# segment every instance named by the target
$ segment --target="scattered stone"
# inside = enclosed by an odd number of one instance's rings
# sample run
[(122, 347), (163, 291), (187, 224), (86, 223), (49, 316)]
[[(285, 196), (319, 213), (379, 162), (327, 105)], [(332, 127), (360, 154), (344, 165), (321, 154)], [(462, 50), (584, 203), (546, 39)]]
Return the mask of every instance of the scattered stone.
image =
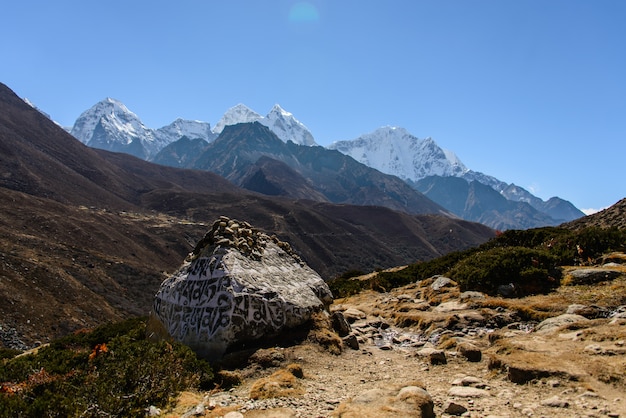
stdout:
[(435, 276), (436, 278), (432, 284), (430, 286), (432, 290), (437, 291), (441, 290), (443, 288), (448, 287), (452, 287), (457, 286), (457, 283), (451, 279), (444, 276)]
[(525, 369), (527, 368), (509, 366), (507, 376), (510, 381), (514, 383), (523, 384), (528, 382), (534, 379), (538, 378), (539, 374), (536, 370), (532, 369)]
[(589, 322), (590, 320), (581, 315), (569, 314), (563, 314), (558, 316), (546, 319), (538, 324), (535, 328), (535, 332), (545, 334), (553, 332), (559, 328), (563, 326), (579, 322)]
[(354, 323), (356, 321), (360, 319), (365, 319), (367, 315), (363, 312), (355, 308), (351, 307), (343, 311), (343, 315), (346, 320), (350, 323)]
[(435, 312), (445, 313), (447, 312), (460, 311), (468, 309), (468, 305), (455, 300), (451, 301), (441, 303), (432, 310)]
[(607, 309), (596, 306), (590, 306), (579, 304), (572, 304), (567, 308), (566, 314), (571, 314), (580, 315), (585, 317), (589, 319), (594, 319), (598, 318), (607, 317), (609, 313)]
[(498, 286), (497, 291), (498, 294), (504, 297), (515, 297), (517, 293), (517, 289), (513, 283), (508, 283), (510, 284), (502, 285)]
[(431, 365), (447, 364), (446, 356), (444, 351), (442, 350), (429, 347), (425, 347), (427, 348), (423, 348), (417, 352), (417, 355), (421, 357), (426, 357)]
[(468, 386), (484, 388), (485, 385), (482, 380), (476, 377), (472, 376), (463, 376), (465, 377), (455, 379), (452, 383), (453, 386)]
[(236, 411), (232, 411), (227, 413), (222, 417), (225, 418), (244, 418), (244, 415), (240, 412)]
[(336, 311), (331, 314), (331, 320), (333, 328), (341, 338), (349, 335), (351, 331), (351, 328), (343, 313), (339, 311)]
[(359, 350), (359, 343), (357, 338), (355, 335), (351, 334), (351, 335), (346, 336), (342, 339), (345, 345), (350, 348), (354, 350)]
[(448, 392), (448, 396), (465, 397), (474, 398), (490, 396), (489, 392), (486, 390), (473, 387), (469, 386), (452, 386)]
[(580, 268), (569, 271), (564, 280), (564, 283), (570, 285), (595, 284), (600, 282), (613, 280), (623, 274), (623, 272), (617, 269), (605, 268)]
[(599, 398), (600, 396), (596, 393), (592, 391), (585, 391), (585, 392), (579, 395), (578, 397), (581, 398)]
[(448, 401), (444, 406), (444, 413), (448, 413), (447, 414), (459, 416), (463, 414), (468, 411), (468, 409), (462, 405), (459, 404), (451, 401)]
[(480, 349), (476, 346), (470, 343), (464, 342), (457, 344), (457, 352), (467, 359), (468, 361), (473, 362), (480, 362), (482, 359), (482, 353)]
[(459, 296), (460, 301), (472, 300), (483, 299), (485, 298), (485, 294), (475, 291), (464, 291), (466, 292), (462, 292)]
[(557, 396), (553, 396), (553, 397), (541, 401), (541, 405), (558, 408), (564, 408), (569, 407), (569, 402), (566, 401)]

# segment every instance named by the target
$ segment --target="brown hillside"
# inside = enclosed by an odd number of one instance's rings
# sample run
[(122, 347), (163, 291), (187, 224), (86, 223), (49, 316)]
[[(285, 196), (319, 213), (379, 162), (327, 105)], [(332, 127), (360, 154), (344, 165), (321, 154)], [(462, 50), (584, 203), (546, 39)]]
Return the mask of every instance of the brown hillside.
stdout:
[(131, 315), (147, 314), (152, 298), (165, 273), (176, 269), (216, 216), (223, 215), (248, 221), (290, 243), (314, 269), (327, 279), (348, 269), (371, 270), (405, 264), (484, 242), (494, 234), (488, 227), (439, 216), (413, 216), (382, 208), (332, 204), (265, 196), (240, 189), (217, 175), (204, 171), (185, 170), (155, 165), (127, 155), (94, 150), (86, 147), (20, 99), (6, 86), (0, 85), (0, 336), (5, 346), (24, 347), (74, 330)]
[(613, 228), (623, 229), (626, 228), (626, 198), (619, 201), (610, 207), (597, 213), (584, 217), (562, 225), (567, 228), (574, 229), (582, 229), (588, 227)]

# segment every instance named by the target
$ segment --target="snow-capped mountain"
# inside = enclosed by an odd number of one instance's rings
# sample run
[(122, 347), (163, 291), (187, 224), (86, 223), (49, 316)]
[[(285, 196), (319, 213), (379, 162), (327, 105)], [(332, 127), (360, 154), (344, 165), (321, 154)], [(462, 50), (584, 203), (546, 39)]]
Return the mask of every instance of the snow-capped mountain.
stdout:
[(219, 135), (223, 130), (225, 126), (234, 125), (240, 123), (245, 123), (259, 121), (263, 118), (261, 115), (249, 108), (243, 104), (237, 104), (226, 111), (220, 120), (215, 125), (213, 129), (214, 133)]
[[(152, 161), (169, 145), (167, 154), (162, 159), (179, 165), (194, 161), (195, 156), (207, 145), (215, 140), (227, 126), (243, 123), (257, 122), (268, 127), (285, 145), (291, 140), (294, 144), (308, 146), (317, 145), (310, 131), (290, 113), (276, 104), (265, 117), (242, 104), (229, 108), (211, 131), (210, 123), (179, 119), (159, 129), (152, 129), (145, 126), (138, 117), (119, 101), (108, 98), (96, 104), (77, 119), (70, 133), (89, 146), (127, 153)], [(453, 152), (441, 149), (432, 138), (420, 139), (402, 128), (386, 126), (353, 140), (335, 142), (327, 148), (338, 151), (367, 166), (386, 174), (397, 176), (449, 210), (445, 203), (460, 206), (459, 196), (449, 195), (449, 183), (438, 181), (422, 182), (430, 177), (461, 178), (469, 183), (476, 181), (493, 189), (495, 193), (512, 202), (525, 203), (554, 219), (554, 224), (584, 215), (570, 203), (556, 197), (545, 202), (520, 187), (500, 181), (494, 177), (468, 169)], [(501, 222), (504, 215), (496, 210), (491, 201), (474, 202), (474, 207), (482, 207), (486, 213), (496, 213), (497, 220), (473, 219), (485, 223)], [(516, 212), (509, 208), (505, 219), (531, 219), (535, 222), (544, 222), (541, 218), (526, 211)], [(510, 223), (508, 227), (527, 228), (531, 223), (523, 222), (518, 224)], [(429, 186), (428, 190), (419, 190), (420, 185), (424, 187)]]
[(146, 127), (137, 116), (122, 103), (112, 98), (106, 98), (98, 103), (88, 110), (82, 113), (76, 121), (70, 132), (75, 137), (87, 145), (96, 148), (119, 152), (126, 152), (142, 158), (147, 159), (164, 146), (154, 134), (153, 130)]
[(119, 152), (129, 153), (143, 159), (149, 160), (153, 157), (164, 147), (183, 136), (187, 136), (191, 138), (200, 138), (210, 142), (217, 136), (211, 132), (210, 123), (178, 119), (171, 124), (156, 130), (146, 127), (136, 114), (131, 111), (120, 101), (110, 98), (106, 98), (81, 114), (70, 131), (72, 135), (88, 146)]
[(285, 142), (290, 140), (297, 144), (301, 145), (312, 146), (317, 145), (311, 133), (306, 126), (299, 121), (290, 113), (281, 108), (277, 103), (271, 110), (265, 118), (259, 121), (272, 130), (279, 138)]
[(386, 126), (353, 140), (337, 141), (331, 144), (328, 148), (337, 150), (349, 156), (362, 163), (387, 174), (395, 175), (405, 180), (415, 181), (431, 175), (448, 176), (460, 176), (468, 170), (456, 155), (450, 151), (445, 151), (436, 144), (431, 138), (419, 139), (411, 134), (403, 128)]
[[(493, 227), (525, 228), (550, 224), (554, 225), (585, 215), (570, 203), (559, 198), (552, 198), (546, 202), (520, 187), (513, 184), (508, 184), (492, 176), (468, 169), (453, 152), (441, 149), (431, 138), (420, 139), (412, 135), (404, 129), (396, 127), (383, 127), (353, 140), (333, 142), (328, 148), (337, 150), (352, 157), (356, 160), (382, 172), (400, 177), (438, 203), (465, 219), (477, 221)], [(470, 185), (475, 181), (491, 189), (493, 194), (483, 191), (480, 195), (485, 201), (474, 199), (472, 207), (481, 207), (483, 211), (480, 216), (453, 209), (458, 207), (467, 209), (468, 204), (462, 193), (451, 187), (452, 181), (435, 180), (456, 177), (466, 181), (465, 188), (471, 189)], [(526, 203), (543, 215), (533, 213), (513, 203)], [(500, 195), (501, 205), (496, 208), (494, 195)], [(477, 190), (475, 184), (473, 190)]]
[(201, 121), (178, 118), (169, 125), (163, 127), (156, 130), (155, 135), (164, 143), (169, 144), (176, 141), (182, 137), (186, 137), (192, 139), (199, 138), (209, 142), (215, 139), (217, 136), (211, 129), (210, 123)]
[(269, 128), (284, 142), (291, 141), (297, 144), (310, 146), (317, 145), (311, 133), (306, 126), (296, 119), (291, 113), (284, 110), (280, 105), (276, 104), (265, 117), (254, 111), (241, 103), (227, 110), (227, 111), (214, 127), (213, 132), (217, 134), (221, 133), (225, 126), (258, 121)]

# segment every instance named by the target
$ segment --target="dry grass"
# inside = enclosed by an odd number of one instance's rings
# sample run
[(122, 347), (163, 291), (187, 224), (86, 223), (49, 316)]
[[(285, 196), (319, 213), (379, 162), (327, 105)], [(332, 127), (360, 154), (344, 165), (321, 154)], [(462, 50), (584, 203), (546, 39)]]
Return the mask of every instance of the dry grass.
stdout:
[(323, 312), (312, 314), (312, 327), (307, 337), (308, 340), (320, 346), (331, 353), (337, 355), (341, 354), (343, 347), (343, 342), (333, 329), (328, 315)]
[[(287, 397), (300, 396), (304, 393), (304, 389), (301, 383), (293, 372), (295, 370), (281, 369), (269, 376), (258, 380), (252, 385), (250, 392), (250, 399), (264, 399), (280, 397)], [(302, 375), (302, 368), (299, 369), (299, 374)]]

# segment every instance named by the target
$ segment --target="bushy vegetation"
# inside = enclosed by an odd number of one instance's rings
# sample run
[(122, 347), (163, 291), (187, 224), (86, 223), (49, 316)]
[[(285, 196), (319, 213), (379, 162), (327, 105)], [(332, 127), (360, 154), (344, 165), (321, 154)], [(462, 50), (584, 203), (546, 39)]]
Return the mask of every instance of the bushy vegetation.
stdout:
[(328, 281), (328, 284), (334, 298), (343, 298), (360, 292), (363, 289), (361, 281), (352, 278), (366, 274), (358, 270), (350, 270)]
[(560, 270), (557, 266), (557, 258), (547, 251), (517, 246), (511, 247), (497, 247), (483, 251), (476, 252), (458, 262), (449, 272), (449, 276), (455, 280), (460, 286), (461, 290), (477, 290), (487, 293), (495, 293), (499, 286), (512, 284), (514, 292), (519, 294), (544, 293), (559, 285), (561, 275)]
[(62, 338), (41, 349), (36, 353), (5, 359), (0, 364), (0, 416), (23, 417), (58, 417), (145, 416), (145, 409), (151, 405), (163, 408), (181, 390), (194, 387), (209, 389), (213, 378), (213, 373), (208, 363), (198, 359), (190, 349), (182, 344), (165, 342), (153, 343), (145, 339), (145, 321), (141, 319), (131, 319), (121, 323), (103, 326), (89, 332), (79, 333)]
[(561, 276), (559, 266), (588, 264), (603, 254), (613, 251), (624, 251), (626, 247), (626, 231), (617, 229), (588, 228), (577, 231), (555, 227), (547, 227), (525, 230), (509, 230), (480, 246), (458, 252), (454, 252), (432, 260), (413, 264), (402, 270), (391, 272), (381, 272), (372, 279), (363, 281), (350, 280), (349, 276), (343, 275), (329, 282), (334, 295), (341, 297), (356, 293), (364, 289), (386, 291), (437, 275), (445, 275), (459, 282), (463, 290), (478, 290), (491, 294), (496, 293), (498, 286), (513, 283), (519, 294), (539, 293), (548, 291), (558, 285)]

